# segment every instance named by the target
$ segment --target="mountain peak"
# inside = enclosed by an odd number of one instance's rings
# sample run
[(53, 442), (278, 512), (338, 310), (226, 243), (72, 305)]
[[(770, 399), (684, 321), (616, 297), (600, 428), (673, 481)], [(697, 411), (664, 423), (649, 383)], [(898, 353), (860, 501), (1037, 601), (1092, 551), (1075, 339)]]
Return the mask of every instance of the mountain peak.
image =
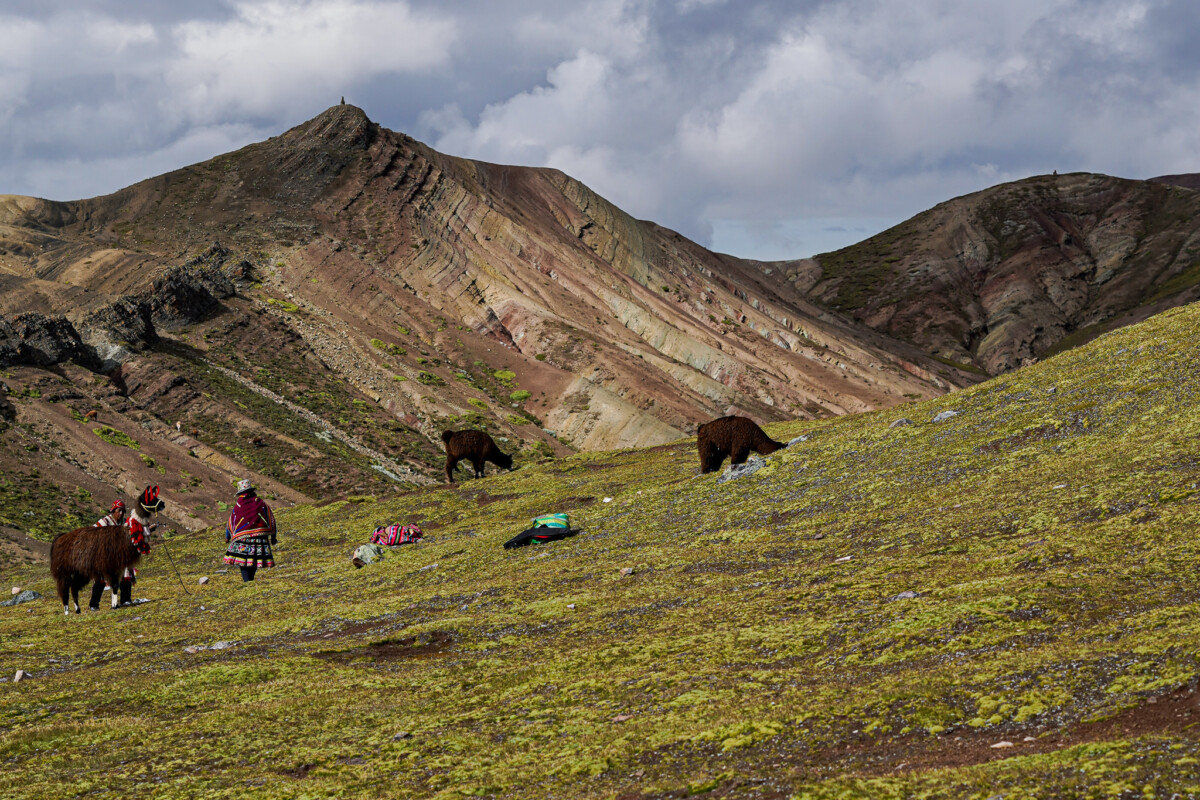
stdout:
[(343, 145), (358, 149), (365, 148), (374, 138), (378, 130), (378, 125), (371, 121), (363, 109), (350, 104), (340, 103), (325, 110), (307, 122), (296, 127), (289, 133), (298, 134), (301, 140), (324, 146), (333, 145)]

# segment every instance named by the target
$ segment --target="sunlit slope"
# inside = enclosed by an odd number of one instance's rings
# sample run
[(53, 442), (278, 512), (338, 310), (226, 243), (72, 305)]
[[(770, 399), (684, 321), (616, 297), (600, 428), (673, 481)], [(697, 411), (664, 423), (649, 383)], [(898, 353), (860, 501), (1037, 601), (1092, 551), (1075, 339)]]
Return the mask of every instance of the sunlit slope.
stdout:
[[(281, 512), (279, 566), (250, 587), (217, 570), (224, 542), (216, 531), (169, 541), (191, 596), (184, 596), (160, 545), (145, 564), (136, 593), (156, 601), (134, 609), (64, 618), (42, 572), (16, 579), (49, 595), (34, 606), (0, 609), (0, 665), (33, 673), (26, 682), (0, 684), (0, 795), (57, 798), (119, 789), (144, 797), (284, 797), (679, 797), (708, 790), (710, 797), (868, 797), (1183, 796), (1200, 792), (1196, 655), (1200, 647), (1196, 535), (1200, 434), (1200, 308), (1190, 305), (959, 394), (869, 415), (769, 427), (776, 439), (812, 434), (753, 475), (720, 486), (699, 471), (691, 440), (652, 450), (579, 455), (553, 464), (378, 502), (341, 503)], [(381, 521), (420, 521), (429, 542), (398, 549), (381, 564), (354, 571), (348, 553)], [(500, 547), (536, 513), (568, 510), (585, 533), (570, 540), (510, 552)], [(948, 408), (960, 413), (942, 423), (929, 420)], [(222, 640), (231, 648), (185, 652)]]

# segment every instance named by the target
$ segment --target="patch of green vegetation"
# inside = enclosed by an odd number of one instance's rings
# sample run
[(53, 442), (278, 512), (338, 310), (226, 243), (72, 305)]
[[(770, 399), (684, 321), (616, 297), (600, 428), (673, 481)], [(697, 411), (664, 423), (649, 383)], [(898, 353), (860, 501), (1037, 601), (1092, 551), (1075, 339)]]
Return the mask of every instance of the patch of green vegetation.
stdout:
[(512, 414), (506, 416), (506, 420), (510, 425), (517, 426), (529, 424), (530, 420), (520, 416)]
[(34, 539), (49, 540), (59, 533), (94, 522), (94, 509), (91, 494), (81, 488), (73, 492), (68, 492), (42, 477), (37, 470), (26, 473), (8, 472), (0, 477), (0, 525), (27, 534)]
[(140, 446), (138, 442), (126, 434), (116, 429), (106, 425), (92, 429), (93, 433), (109, 444), (126, 447), (139, 450)]
[(487, 403), (481, 399), (475, 398), (469, 398), (468, 401), (469, 404), (484, 411), (487, 411), (489, 407)]
[(510, 399), (515, 402), (523, 402), (531, 397), (531, 393), (527, 390), (517, 390), (509, 394)]
[(373, 347), (391, 355), (398, 356), (406, 356), (408, 351), (404, 348), (398, 345), (384, 342), (377, 338), (372, 338), (370, 342)]
[(539, 353), (534, 356), (535, 360), (540, 361), (545, 361), (547, 357), (545, 353)]
[(445, 382), (442, 378), (434, 374), (424, 371), (420, 371), (417, 377), (417, 381), (423, 385), (434, 386), (444, 386)]
[(269, 298), (265, 301), (270, 305), (278, 306), (282, 310), (289, 313), (294, 313), (298, 311), (300, 307), (296, 304), (285, 300), (274, 298)]
[(494, 377), (504, 385), (508, 386), (512, 384), (516, 377), (516, 373), (509, 370), (498, 370), (492, 373)]

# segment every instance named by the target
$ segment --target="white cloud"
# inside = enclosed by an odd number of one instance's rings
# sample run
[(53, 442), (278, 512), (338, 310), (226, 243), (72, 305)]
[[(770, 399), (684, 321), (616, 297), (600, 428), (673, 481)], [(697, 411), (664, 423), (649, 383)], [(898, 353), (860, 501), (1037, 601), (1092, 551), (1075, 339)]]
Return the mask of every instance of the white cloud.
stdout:
[(353, 83), (386, 73), (416, 74), (447, 64), (458, 26), (449, 18), (413, 11), (407, 4), (345, 0), (270, 0), (237, 4), (235, 17), (229, 20), (184, 22), (172, 31), (180, 51), (166, 66), (166, 83), (174, 97), (181, 98), (187, 114), (198, 120), (211, 115), (213, 110), (261, 116), (312, 105), (315, 97), (330, 105)]

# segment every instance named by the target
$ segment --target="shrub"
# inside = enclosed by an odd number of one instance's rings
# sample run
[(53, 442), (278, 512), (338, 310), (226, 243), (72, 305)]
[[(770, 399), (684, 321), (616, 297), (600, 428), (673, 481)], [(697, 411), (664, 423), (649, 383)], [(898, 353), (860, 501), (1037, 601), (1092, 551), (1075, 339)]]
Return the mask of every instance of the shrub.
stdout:
[(444, 386), (445, 384), (444, 380), (438, 376), (424, 371), (420, 371), (417, 377), (417, 381), (423, 385), (434, 386)]
[(539, 361), (545, 361), (547, 356), (543, 353), (539, 353), (535, 355), (535, 359)]
[(140, 446), (138, 442), (130, 437), (126, 434), (109, 426), (101, 426), (92, 430), (95, 434), (108, 443), (133, 449), (140, 450)]
[(516, 390), (510, 394), (510, 399), (516, 402), (523, 402), (531, 397), (531, 392), (524, 390)]
[(470, 398), (468, 401), (471, 405), (482, 410), (487, 410), (488, 406), (486, 402), (480, 399), (476, 398)]

